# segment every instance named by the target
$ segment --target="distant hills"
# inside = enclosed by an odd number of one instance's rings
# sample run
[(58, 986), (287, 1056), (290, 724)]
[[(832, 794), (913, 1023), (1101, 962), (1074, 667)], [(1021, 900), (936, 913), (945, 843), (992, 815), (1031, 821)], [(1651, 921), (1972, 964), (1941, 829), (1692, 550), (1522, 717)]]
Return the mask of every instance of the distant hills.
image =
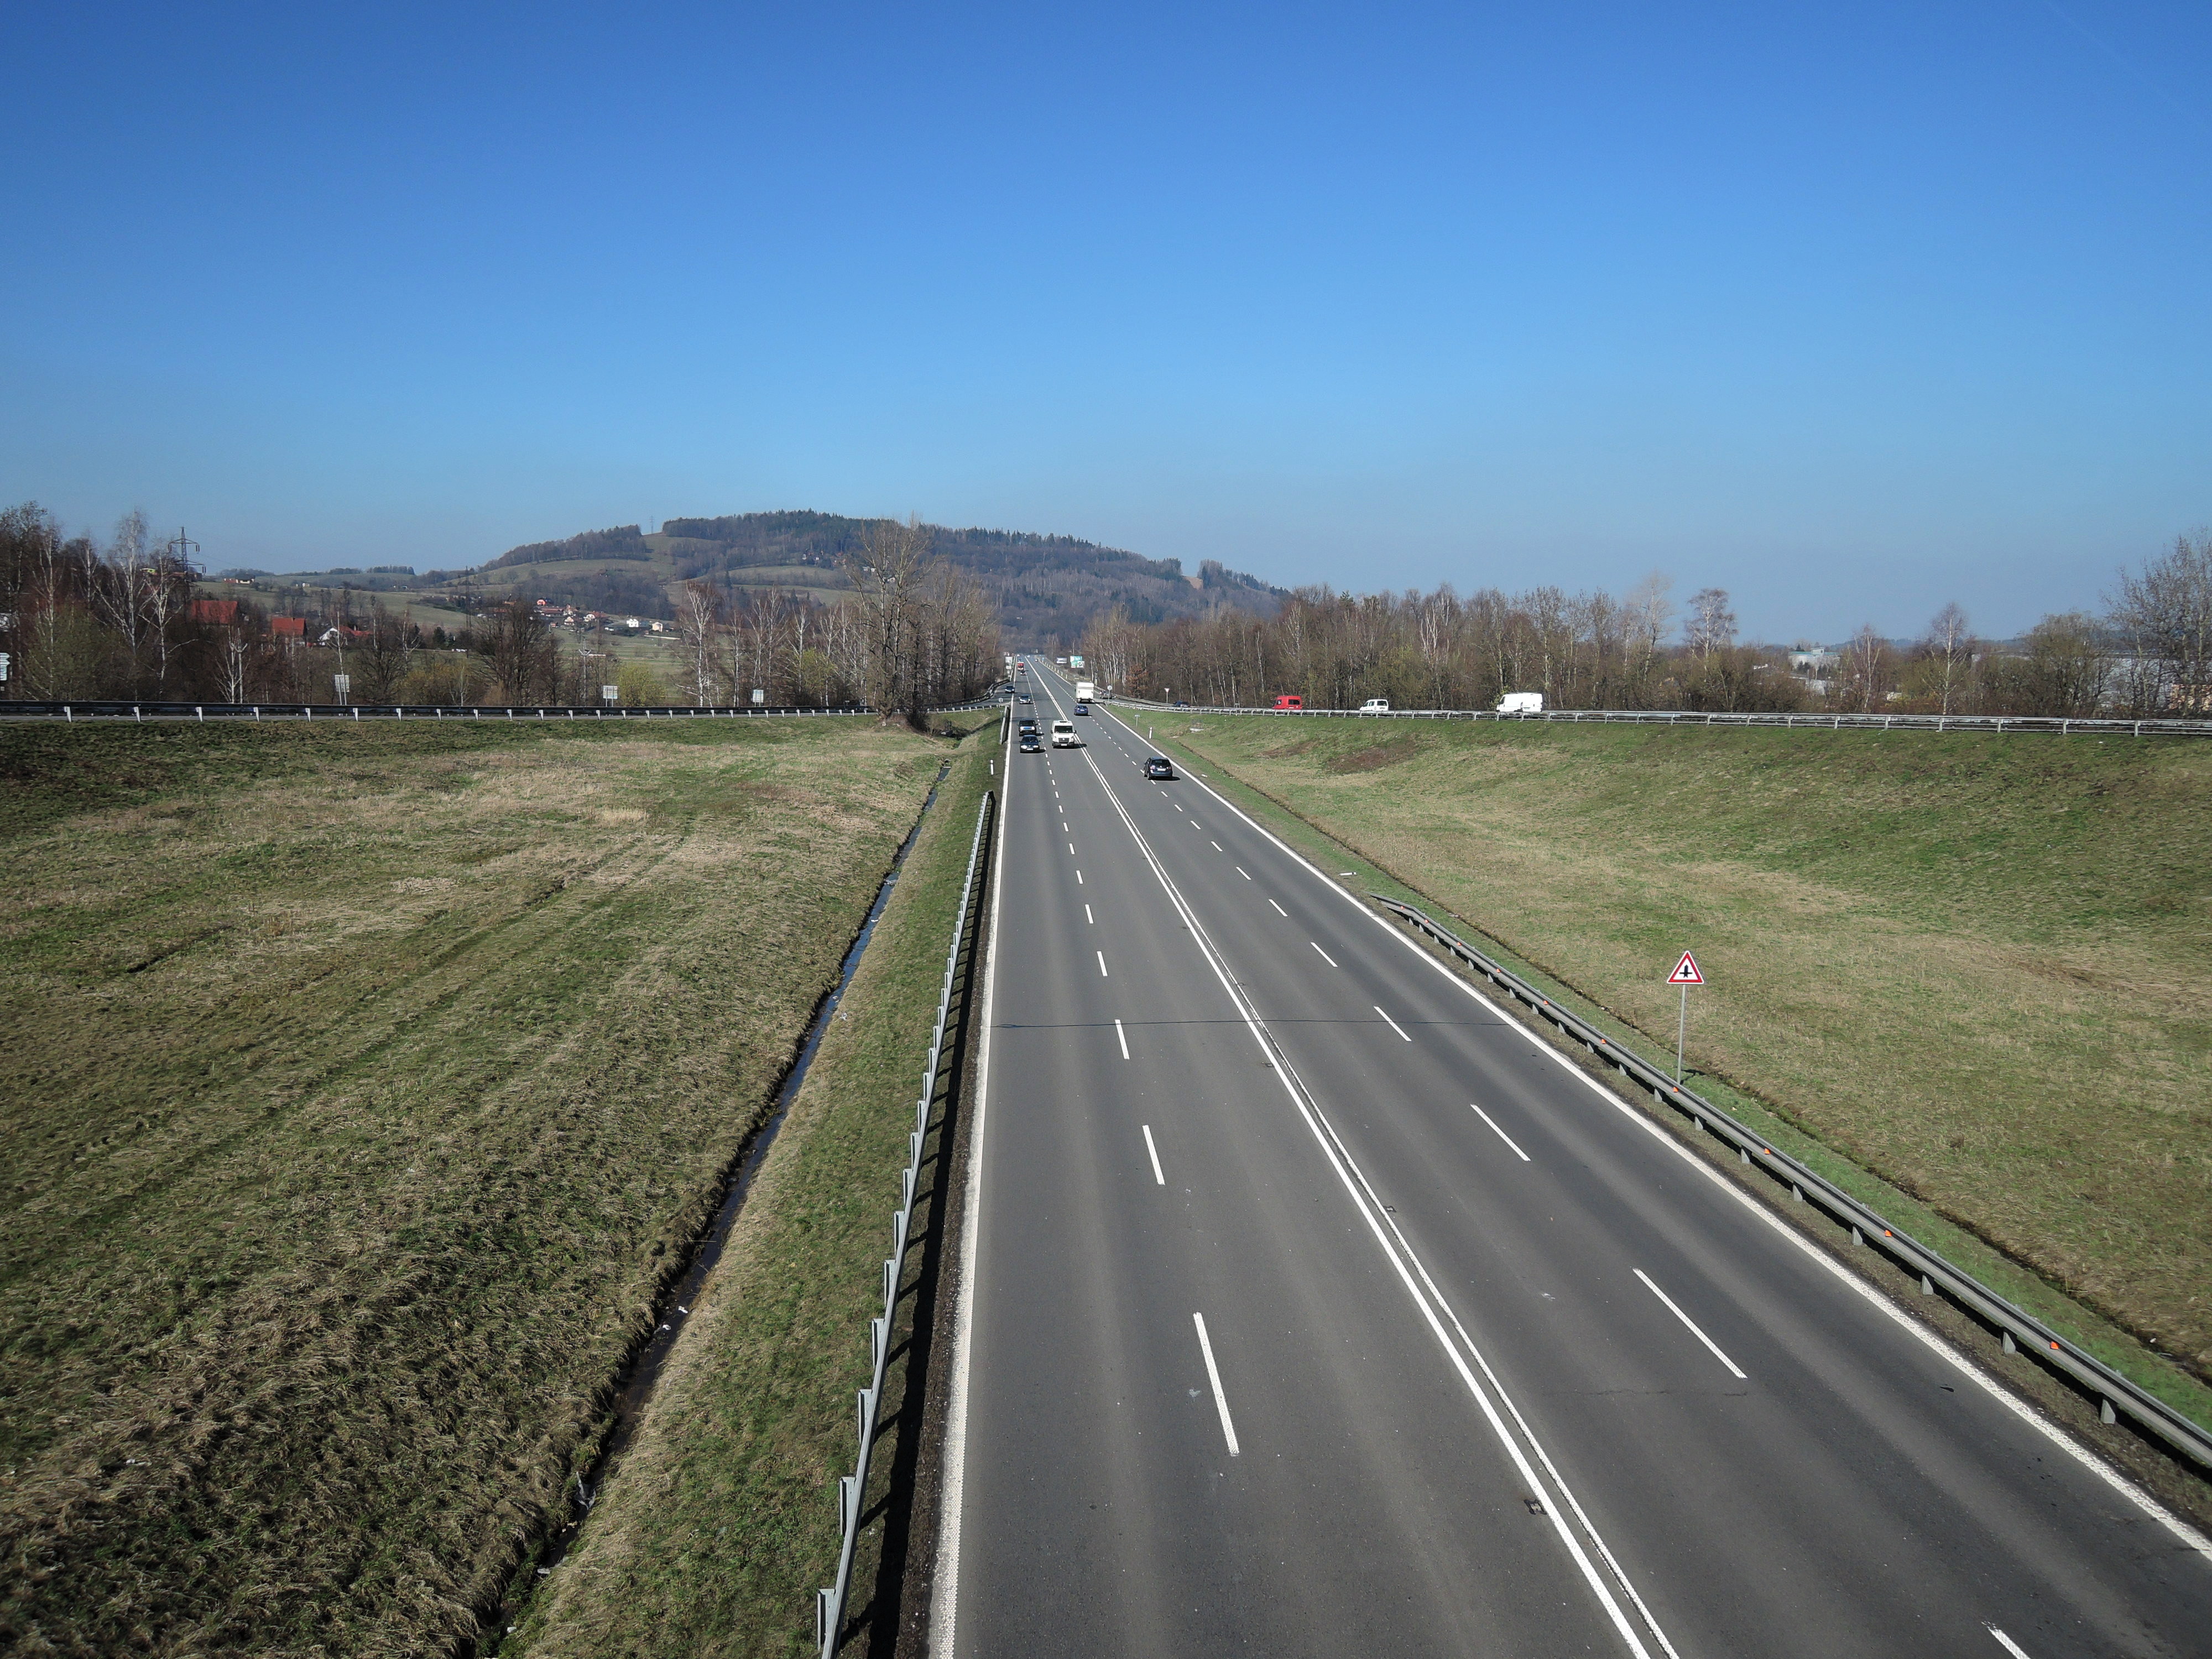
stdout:
[[(840, 556), (858, 548), (869, 520), (805, 510), (669, 520), (651, 535), (635, 525), (586, 532), (563, 540), (519, 545), (471, 574), (447, 578), (448, 583), (523, 589), (527, 594), (600, 610), (670, 615), (672, 590), (698, 577), (735, 587), (803, 592), (829, 602), (850, 592), (840, 568)], [(1273, 614), (1286, 592), (1209, 559), (1188, 574), (1176, 558), (1156, 560), (1071, 537), (928, 526), (935, 552), (975, 580), (994, 600), (1006, 642), (1012, 647), (1079, 641), (1093, 617), (1119, 603), (1140, 624), (1204, 614), (1222, 603), (1262, 616)]]

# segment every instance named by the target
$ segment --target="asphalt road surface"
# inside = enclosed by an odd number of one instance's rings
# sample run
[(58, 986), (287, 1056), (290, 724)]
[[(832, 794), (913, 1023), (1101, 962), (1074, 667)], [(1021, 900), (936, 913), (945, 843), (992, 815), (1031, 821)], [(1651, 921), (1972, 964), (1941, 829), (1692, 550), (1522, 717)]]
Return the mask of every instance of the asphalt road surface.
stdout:
[[(962, 1656), (1189, 1654), (2098, 1656), (2212, 1654), (2212, 1551), (1917, 1324), (1747, 1199), (1317, 870), (1193, 779), (1147, 781), (1142, 734), (1101, 709), (1075, 722), (1087, 746), (1026, 757), (1009, 749), (981, 1116), (976, 1126), (933, 1650)], [(1028, 678), (1042, 725), (1069, 710), (1066, 685), (1033, 661)]]

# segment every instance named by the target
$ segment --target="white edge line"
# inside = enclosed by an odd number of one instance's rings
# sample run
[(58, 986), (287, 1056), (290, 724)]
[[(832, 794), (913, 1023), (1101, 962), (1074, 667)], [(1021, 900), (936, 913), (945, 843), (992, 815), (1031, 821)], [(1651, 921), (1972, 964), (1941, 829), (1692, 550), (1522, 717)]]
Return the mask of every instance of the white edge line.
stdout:
[(1994, 1638), (2015, 1659), (2030, 1659), (2026, 1651), (2002, 1629), (1993, 1624), (1985, 1624), (1984, 1627)]
[[(2169, 1510), (2055, 1421), (2047, 1419), (1981, 1369), (1973, 1360), (1819, 1247), (1668, 1133), (1667, 1129), (1584, 1070), (1570, 1056), (1545, 1042), (1535, 1051), (1547, 1056), (1799, 1250), (1959, 1370), (2023, 1422), (2029, 1425), (2197, 1554), (2212, 1561), (2212, 1540)], [(1200, 787), (1422, 962), (1486, 1010), (1524, 1030), (1529, 1029), (1451, 966), (1324, 872), (1199, 777)]]
[(1635, 1268), (1635, 1274), (1694, 1336), (1740, 1380), (1747, 1380), (1747, 1376), (1641, 1268)]
[(1116, 1018), (1114, 1022), (1122, 1056), (1126, 1060), (1131, 1057), (1121, 1018)]
[(939, 1541), (933, 1589), (930, 1651), (949, 1655), (955, 1652), (962, 1502), (976, 1285), (980, 1276), (980, 1224), (986, 1123), (990, 1083), (995, 987), (1005, 842), (1003, 835), (1004, 793), (994, 829), (991, 927), (982, 1012), (983, 1039), (979, 1054), (975, 1113), (969, 1133), (969, 1165), (963, 1201), (959, 1277), (955, 1302), (953, 1357), (941, 1455)]
[(1148, 1124), (1143, 1127), (1144, 1136), (1156, 1178), (1156, 1183), (1164, 1186), (1164, 1178), (1156, 1146)]
[(1532, 1161), (1528, 1155), (1479, 1104), (1470, 1103), (1470, 1106), (1512, 1151), (1523, 1161)]
[(1201, 1311), (1194, 1313), (1194, 1317), (1197, 1334), (1230, 1455), (1233, 1457), (1239, 1455), (1241, 1450)]
[[(1283, 1066), (1277, 1066), (1275, 1076), (1420, 1314), (1499, 1443), (1534, 1496), (1547, 1501), (1552, 1494), (1444, 1328), (1435, 1308), (1441, 1305), (1514, 1419), (1662, 1649), (1671, 1656), (1676, 1652), (1521, 1413), (1392, 1220), (1386, 1225), (1363, 1193), (1364, 1175), (1358, 1177)], [(1106, 793), (1172, 903), (1190, 927), (1194, 941), (1263, 1053), (1269, 1051), (1262, 1027), (1238, 990), (1198, 919), (1160, 865), (1141, 833), (1110, 788)], [(1574, 1534), (1561, 1507), (1545, 1500), (1544, 1513), (1614, 1627), (1636, 1659), (1650, 1659), (1649, 1653)], [(1427, 1297), (1415, 1282), (1414, 1270), (1429, 1289)]]
[(1410, 1042), (1410, 1036), (1378, 1006), (1370, 1005), (1377, 1014), (1384, 1019), (1402, 1039)]

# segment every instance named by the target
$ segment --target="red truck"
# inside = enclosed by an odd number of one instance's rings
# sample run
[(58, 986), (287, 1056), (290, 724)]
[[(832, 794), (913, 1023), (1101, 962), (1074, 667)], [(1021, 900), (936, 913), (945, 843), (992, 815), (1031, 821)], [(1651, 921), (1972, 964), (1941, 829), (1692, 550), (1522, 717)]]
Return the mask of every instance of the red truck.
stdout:
[(1274, 701), (1273, 707), (1275, 710), (1304, 710), (1303, 698), (1299, 695), (1279, 695)]

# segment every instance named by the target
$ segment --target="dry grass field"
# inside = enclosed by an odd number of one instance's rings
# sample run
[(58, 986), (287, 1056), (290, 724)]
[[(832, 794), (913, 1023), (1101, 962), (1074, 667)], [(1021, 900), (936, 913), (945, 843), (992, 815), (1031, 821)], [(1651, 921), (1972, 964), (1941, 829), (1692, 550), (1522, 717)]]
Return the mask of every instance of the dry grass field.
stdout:
[[(981, 740), (955, 762), (792, 1108), (739, 1214), (724, 1256), (705, 1285), (632, 1447), (610, 1477), (573, 1553), (555, 1571), (502, 1653), (509, 1659), (703, 1659), (703, 1656), (796, 1656), (813, 1650), (812, 1594), (834, 1579), (838, 1543), (834, 1486), (855, 1456), (854, 1392), (870, 1381), (867, 1322), (881, 1308), (881, 1273), (954, 916), (994, 744)], [(857, 1571), (854, 1608), (867, 1606), (872, 1553)], [(890, 1446), (879, 1442), (871, 1492), (884, 1488)]]
[(0, 1054), (0, 1182), (9, 1215), (0, 1254), (0, 1648), (23, 1654), (426, 1654), (469, 1641), (547, 1521), (662, 1281), (698, 1228), (951, 744), (856, 720), (560, 730), (526, 726), (0, 728), (0, 989), (9, 1025)]
[(1206, 718), (1181, 744), (1282, 804), (1671, 1049), (1677, 994), (1662, 982), (1680, 950), (1695, 949), (1711, 985), (1692, 994), (1689, 1060), (1990, 1243), (2197, 1374), (2212, 1378), (2212, 745), (2084, 738), (1269, 720)]

